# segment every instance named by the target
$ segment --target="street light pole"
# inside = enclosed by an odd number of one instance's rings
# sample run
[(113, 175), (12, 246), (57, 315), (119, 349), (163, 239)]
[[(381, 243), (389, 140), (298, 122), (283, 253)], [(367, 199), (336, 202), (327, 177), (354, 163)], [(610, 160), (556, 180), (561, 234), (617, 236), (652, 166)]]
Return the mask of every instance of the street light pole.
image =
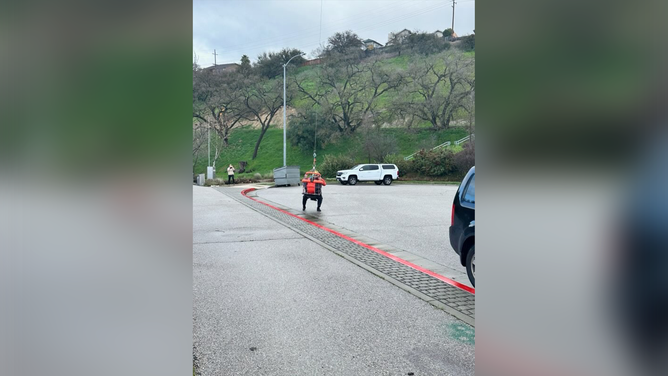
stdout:
[(208, 162), (207, 166), (209, 166), (211, 165), (210, 156), (210, 128), (209, 124), (207, 124), (207, 128), (208, 146), (207, 150), (208, 152)]
[(286, 68), (290, 61), (294, 58), (298, 56), (304, 55), (304, 52), (294, 56), (289, 59), (283, 66), (283, 76), (284, 80), (283, 91), (283, 133), (283, 167), (286, 167)]
[(286, 69), (287, 63), (283, 65), (283, 74), (284, 78), (283, 93), (283, 134), (283, 167), (286, 167)]

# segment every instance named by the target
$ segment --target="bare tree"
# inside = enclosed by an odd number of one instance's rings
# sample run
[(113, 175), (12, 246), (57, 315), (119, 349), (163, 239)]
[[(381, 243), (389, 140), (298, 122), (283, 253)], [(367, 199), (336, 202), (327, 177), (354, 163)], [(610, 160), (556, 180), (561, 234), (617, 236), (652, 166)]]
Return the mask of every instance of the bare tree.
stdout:
[[(260, 144), (273, 119), (283, 105), (283, 84), (282, 80), (270, 80), (257, 77), (258, 78), (249, 79), (245, 81), (244, 88), (239, 92), (243, 97), (243, 102), (251, 117), (259, 122), (261, 126), (261, 131), (256, 143), (252, 157), (254, 160), (257, 156)], [(286, 102), (289, 103), (292, 97), (292, 90), (287, 90)]]
[(195, 121), (193, 125), (193, 150), (192, 148), (193, 173), (195, 172), (195, 168), (201, 156), (203, 151), (206, 147), (207, 143), (207, 131), (208, 125), (203, 124), (199, 121)]
[(216, 163), (217, 161), (220, 157), (223, 150), (223, 148), (227, 147), (230, 145), (226, 141), (222, 141), (221, 137), (213, 137), (211, 141), (211, 146), (213, 150), (213, 157), (212, 162), (211, 164), (215, 172), (216, 170)]
[(413, 33), (409, 30), (407, 35), (398, 33), (392, 32), (388, 35), (388, 41), (386, 46), (390, 51), (397, 52), (400, 57), (402, 52), (402, 51), (406, 50), (407, 46), (404, 43), (407, 37)]
[(315, 88), (309, 88), (306, 84), (306, 77), (302, 77), (300, 81), (295, 80), (298, 91), (314, 105), (321, 107), (324, 115), (331, 119), (342, 133), (352, 133), (377, 113), (378, 107), (378, 98), (389, 91), (397, 89), (405, 80), (397, 71), (382, 66), (378, 59), (372, 59), (365, 63), (359, 65), (354, 59), (339, 55), (338, 59), (330, 61), (321, 68), (316, 80)]
[(463, 107), (466, 112), (468, 116), (468, 125), (469, 135), (472, 135), (474, 133), (475, 115), (475, 92), (476, 91), (472, 90), (465, 101)]
[(375, 127), (365, 127), (362, 134), (363, 138), (362, 145), (364, 151), (368, 159), (368, 163), (372, 163), (372, 161), (380, 163), (385, 162), (385, 159), (390, 155), (398, 152), (398, 148), (396, 140), (392, 135), (381, 133), (379, 128)]
[(434, 129), (447, 129), (457, 110), (464, 108), (475, 85), (474, 64), (474, 59), (457, 52), (449, 51), (431, 58), (421, 60), (411, 65), (408, 70), (408, 75), (413, 78), (404, 88), (402, 92), (393, 103), (393, 109), (399, 116), (413, 120), (419, 119), (431, 123)]
[(240, 90), (242, 83), (241, 77), (233, 73), (216, 74), (203, 70), (193, 72), (193, 117), (205, 123), (218, 133), (223, 141), (225, 146), (227, 146), (230, 133), (233, 128), (241, 124), (242, 121), (248, 118), (249, 113), (244, 103)]

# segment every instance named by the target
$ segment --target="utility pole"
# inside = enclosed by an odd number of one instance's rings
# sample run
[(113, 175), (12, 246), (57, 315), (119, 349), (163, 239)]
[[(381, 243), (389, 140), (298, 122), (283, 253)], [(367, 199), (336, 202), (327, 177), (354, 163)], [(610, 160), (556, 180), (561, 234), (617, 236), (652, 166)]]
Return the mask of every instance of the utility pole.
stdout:
[[(216, 55), (216, 51), (214, 48), (214, 54), (213, 52), (214, 58), (214, 66), (216, 66), (216, 59), (217, 53)], [(453, 17), (453, 21), (454, 23), (454, 19)], [(454, 8), (454, 5), (453, 6)]]
[(453, 31), (454, 33), (454, 28), (455, 12), (455, 8), (456, 0), (452, 0), (452, 10), (453, 8), (452, 15), (452, 23), (451, 28)]

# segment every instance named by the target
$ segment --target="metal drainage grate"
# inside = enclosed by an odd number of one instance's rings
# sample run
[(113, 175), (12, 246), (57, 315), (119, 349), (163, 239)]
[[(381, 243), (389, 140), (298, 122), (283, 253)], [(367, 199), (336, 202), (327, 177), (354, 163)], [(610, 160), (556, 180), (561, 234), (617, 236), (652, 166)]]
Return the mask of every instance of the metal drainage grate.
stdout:
[(423, 294), (447, 307), (449, 312), (471, 325), (475, 324), (475, 295), (440, 280), (387, 257), (313, 225), (300, 219), (272, 208), (259, 202), (254, 201), (241, 195), (238, 190), (223, 189), (217, 189), (233, 199), (271, 218), (288, 227), (299, 231), (307, 235), (385, 275)]

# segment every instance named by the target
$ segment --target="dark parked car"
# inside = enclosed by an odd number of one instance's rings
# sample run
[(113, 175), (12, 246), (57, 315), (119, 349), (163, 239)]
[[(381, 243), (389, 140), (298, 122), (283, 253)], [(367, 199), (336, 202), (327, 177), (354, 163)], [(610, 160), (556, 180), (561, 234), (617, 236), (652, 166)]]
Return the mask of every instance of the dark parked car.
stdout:
[(449, 236), (451, 245), (459, 256), (462, 264), (466, 268), (469, 279), (475, 288), (475, 165), (469, 171), (463, 180), (458, 189), (453, 202), (451, 218), (451, 225), (449, 228)]

